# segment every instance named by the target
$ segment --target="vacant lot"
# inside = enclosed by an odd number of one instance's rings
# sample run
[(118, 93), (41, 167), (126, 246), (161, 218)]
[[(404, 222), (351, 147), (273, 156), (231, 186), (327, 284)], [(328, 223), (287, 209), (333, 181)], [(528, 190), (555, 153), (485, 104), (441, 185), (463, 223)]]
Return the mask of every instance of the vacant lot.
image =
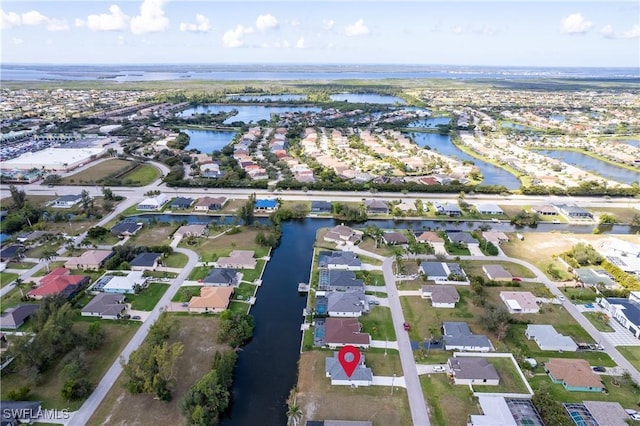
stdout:
[[(125, 322), (92, 319), (76, 323), (75, 327), (86, 329), (92, 321), (100, 321), (103, 328), (106, 332), (106, 337), (101, 347), (94, 351), (87, 352), (86, 360), (89, 367), (86, 376), (89, 381), (95, 386), (99, 381), (137, 330), (139, 325), (134, 322)], [(63, 399), (60, 392), (64, 382), (59, 373), (66, 362), (65, 358), (61, 358), (48, 372), (43, 375), (42, 383), (31, 387), (30, 399), (42, 401), (45, 408), (68, 408), (73, 411), (80, 407), (83, 401), (75, 401), (69, 402)], [(28, 379), (19, 374), (12, 374), (2, 375), (2, 396), (4, 400), (9, 391), (29, 384)]]
[(617, 349), (636, 369), (640, 369), (640, 347), (636, 346), (618, 346)]
[(164, 266), (172, 268), (183, 268), (187, 264), (188, 260), (187, 256), (181, 253), (174, 252), (162, 260)]
[[(217, 238), (198, 238), (195, 245), (188, 245), (185, 240), (180, 243), (180, 247), (185, 247), (195, 251), (199, 254), (203, 262), (212, 262), (223, 256), (228, 256), (231, 251), (236, 250), (255, 250), (254, 257), (259, 258), (268, 254), (268, 248), (258, 246), (255, 242), (256, 237), (260, 230), (252, 227), (240, 227), (241, 232), (232, 235), (226, 234)], [(262, 231), (266, 234), (270, 231)]]
[(353, 388), (346, 386), (331, 386), (330, 379), (325, 377), (324, 366), (326, 357), (331, 356), (331, 352), (324, 351), (303, 352), (299, 364), (298, 393), (297, 402), (301, 409), (303, 414), (302, 424), (308, 420), (336, 419), (349, 420), (367, 420), (372, 421), (377, 425), (411, 425), (411, 419), (405, 390), (401, 388), (395, 388), (392, 396), (390, 387), (377, 386)]
[(143, 186), (147, 185), (151, 183), (160, 177), (160, 171), (154, 166), (146, 164), (137, 167), (133, 170), (127, 173), (120, 178), (121, 184), (127, 186)]
[(535, 274), (525, 267), (515, 263), (504, 261), (496, 261), (489, 259), (486, 261), (476, 261), (464, 260), (460, 261), (460, 264), (464, 270), (468, 275), (473, 275), (480, 276), (487, 278), (482, 268), (485, 265), (491, 264), (492, 265), (500, 265), (515, 277), (528, 278), (535, 278)]
[(390, 308), (377, 306), (372, 308), (370, 312), (360, 317), (359, 320), (362, 324), (362, 331), (370, 334), (372, 339), (377, 340), (389, 340), (393, 341), (396, 340)]
[(110, 159), (90, 167), (72, 175), (68, 176), (62, 178), (60, 185), (79, 184), (93, 184), (100, 181), (110, 175), (122, 170), (131, 165), (130, 161), (115, 159)]
[(152, 283), (138, 294), (131, 295), (127, 295), (126, 299), (131, 305), (131, 309), (145, 311), (152, 311), (164, 293), (168, 290), (169, 286), (167, 284), (159, 283)]
[(477, 404), (472, 397), (468, 386), (460, 386), (451, 384), (446, 374), (420, 375), (420, 383), (427, 402), (429, 407), (431, 423), (437, 426), (467, 426), (468, 416), (472, 414), (480, 414)]
[(138, 233), (127, 241), (127, 244), (139, 246), (148, 246), (169, 245), (171, 241), (170, 237), (180, 225), (173, 223), (158, 223), (156, 224), (143, 226)]
[(219, 324), (219, 319), (214, 316), (182, 316), (174, 315), (178, 324), (176, 336), (172, 341), (181, 341), (184, 345), (184, 351), (175, 373), (177, 380), (173, 390), (173, 401), (166, 403), (155, 399), (150, 395), (131, 395), (123, 388), (126, 381), (123, 375), (119, 377), (93, 416), (87, 424), (92, 425), (126, 426), (133, 425), (177, 425), (185, 423), (178, 404), (189, 388), (209, 370), (216, 350), (226, 350), (226, 346), (218, 345), (215, 338)]
[(634, 216), (638, 214), (638, 211), (632, 208), (625, 208), (605, 207), (607, 208), (600, 207), (595, 208), (591, 208), (587, 209), (595, 215), (598, 216), (602, 214), (606, 214), (613, 215), (618, 223), (625, 223), (629, 224), (633, 221)]
[(201, 292), (202, 286), (181, 286), (176, 293), (172, 299), (173, 302), (189, 302), (193, 296), (200, 296)]

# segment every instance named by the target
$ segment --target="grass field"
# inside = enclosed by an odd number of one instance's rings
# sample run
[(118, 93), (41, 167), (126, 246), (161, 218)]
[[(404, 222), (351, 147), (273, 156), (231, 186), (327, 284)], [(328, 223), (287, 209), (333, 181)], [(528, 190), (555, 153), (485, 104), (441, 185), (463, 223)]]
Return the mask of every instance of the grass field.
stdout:
[(7, 268), (10, 269), (28, 270), (36, 266), (36, 263), (32, 262), (26, 262), (23, 261), (19, 262), (10, 262), (7, 264)]
[(4, 272), (0, 273), (0, 288), (3, 287), (13, 281), (17, 278), (19, 277), (19, 275), (15, 273), (11, 273)]
[(153, 182), (160, 177), (160, 171), (153, 165), (144, 164), (137, 167), (133, 170), (124, 175), (120, 178), (122, 185), (129, 186), (144, 186), (149, 184)]
[(193, 268), (188, 278), (189, 281), (197, 281), (205, 278), (209, 273), (209, 271), (213, 268), (201, 266), (196, 266), (198, 267)]
[(632, 208), (599, 207), (597, 208), (592, 208), (586, 209), (595, 215), (606, 214), (613, 215), (618, 223), (625, 223), (629, 224), (633, 221), (634, 216), (638, 214), (638, 211)]
[(450, 384), (446, 374), (420, 375), (420, 381), (423, 393), (430, 409), (430, 418), (434, 426), (466, 426), (469, 414), (480, 414), (478, 406), (474, 400), (468, 387), (464, 386), (458, 386)]
[[(0, 300), (0, 308), (2, 312), (9, 308), (13, 307), (21, 303), (22, 303), (21, 298), (21, 293), (19, 288), (14, 288), (3, 296)], [(29, 290), (29, 288), (23, 288), (23, 292), (26, 294)]]
[(131, 309), (145, 311), (152, 311), (160, 299), (169, 287), (167, 284), (159, 283), (151, 283), (146, 289), (142, 290), (139, 294), (129, 295), (126, 296), (127, 301), (131, 304)]
[(129, 394), (124, 388), (127, 379), (121, 374), (87, 424), (91, 425), (128, 426), (128, 425), (153, 426), (169, 424), (174, 425), (185, 424), (185, 420), (181, 414), (178, 401), (182, 400), (188, 389), (206, 373), (210, 370), (215, 351), (226, 350), (226, 346), (217, 344), (215, 337), (203, 339), (203, 336), (216, 336), (219, 325), (219, 319), (212, 315), (173, 315), (178, 325), (176, 335), (169, 339), (170, 342), (181, 341), (184, 345), (184, 351), (180, 359), (176, 364), (175, 376), (177, 380), (172, 392), (173, 400), (168, 403), (156, 400), (153, 396), (144, 394), (134, 395)]
[(247, 300), (254, 295), (257, 286), (250, 284), (242, 282), (238, 287), (234, 289), (233, 299), (242, 300)]
[(493, 386), (474, 385), (473, 388), (475, 392), (499, 393), (516, 393), (527, 394), (529, 391), (526, 386), (511, 358), (505, 357), (492, 357), (487, 359), (496, 369), (500, 378), (499, 385)]
[(146, 224), (132, 237), (128, 240), (126, 244), (140, 246), (148, 246), (169, 245), (171, 241), (170, 237), (180, 225), (173, 223), (166, 223), (161, 222), (152, 225)]
[(618, 346), (617, 349), (636, 369), (640, 369), (640, 347), (636, 346)]
[[(324, 366), (326, 357), (331, 356), (331, 352), (325, 351), (313, 351), (303, 353), (299, 362), (299, 369), (297, 402), (303, 414), (301, 424), (308, 420), (336, 419), (347, 420), (370, 420), (376, 425), (395, 425), (400, 426), (411, 425), (411, 418), (405, 389), (395, 388), (392, 396), (390, 387), (382, 386), (376, 386), (352, 388), (348, 386), (332, 386), (329, 379), (325, 377)], [(373, 354), (373, 358), (385, 355)]]
[(115, 159), (109, 159), (72, 175), (68, 176), (62, 178), (60, 185), (79, 184), (94, 184), (111, 174), (116, 173), (130, 165), (130, 161)]
[(181, 286), (178, 290), (172, 299), (173, 302), (186, 302), (190, 301), (191, 297), (195, 296), (199, 296), (201, 291), (202, 286)]
[(362, 332), (369, 333), (374, 340), (388, 340), (392, 341), (396, 340), (395, 329), (394, 331), (390, 308), (377, 306), (372, 308), (370, 312), (360, 317), (359, 319), (362, 324)]
[(242, 281), (253, 282), (260, 277), (265, 266), (266, 260), (259, 259), (256, 263), (256, 268), (252, 269), (240, 269), (239, 272), (243, 273)]
[(268, 248), (259, 246), (254, 242), (259, 230), (252, 227), (241, 227), (241, 232), (230, 235), (226, 234), (217, 238), (198, 238), (195, 245), (187, 245), (186, 241), (182, 241), (179, 246), (193, 250), (199, 254), (203, 262), (212, 262), (223, 256), (228, 256), (231, 251), (236, 250), (254, 250), (254, 257), (259, 258), (268, 254)]
[(233, 312), (238, 313), (244, 313), (244, 314), (248, 313), (248, 311), (250, 307), (250, 305), (246, 303), (237, 301), (231, 301), (229, 305), (228, 309)]
[(162, 260), (164, 266), (172, 268), (183, 268), (188, 262), (187, 256), (181, 253), (174, 252)]
[(527, 268), (521, 265), (512, 262), (504, 261), (496, 261), (489, 259), (486, 261), (477, 261), (463, 260), (459, 262), (462, 267), (467, 274), (468, 275), (473, 275), (487, 277), (482, 268), (486, 264), (496, 265), (500, 265), (515, 277), (528, 278), (535, 278), (535, 274)]
[(604, 318), (604, 314), (595, 312), (583, 312), (583, 314), (594, 326), (598, 330), (604, 332), (614, 332), (615, 330), (611, 326), (608, 319)]
[[(99, 381), (137, 330), (139, 325), (134, 322), (123, 322), (92, 319), (99, 321), (106, 332), (106, 336), (101, 347), (94, 351), (87, 352), (86, 357), (89, 367), (85, 377), (95, 386)], [(77, 410), (83, 401), (75, 401), (69, 402), (63, 399), (60, 393), (63, 383), (63, 379), (58, 373), (66, 362), (66, 358), (61, 358), (43, 376), (43, 381), (36, 386), (31, 386), (32, 392), (29, 397), (32, 400), (42, 401), (44, 408), (52, 408)], [(2, 396), (4, 400), (9, 391), (29, 384), (28, 379), (19, 374), (2, 374)], [(86, 329), (92, 321), (77, 322), (74, 327)]]
[[(49, 270), (52, 270), (61, 267), (63, 267), (66, 262), (67, 261), (51, 261), (49, 265)], [(41, 277), (47, 274), (47, 270), (46, 266), (44, 266), (33, 274), (32, 277)]]

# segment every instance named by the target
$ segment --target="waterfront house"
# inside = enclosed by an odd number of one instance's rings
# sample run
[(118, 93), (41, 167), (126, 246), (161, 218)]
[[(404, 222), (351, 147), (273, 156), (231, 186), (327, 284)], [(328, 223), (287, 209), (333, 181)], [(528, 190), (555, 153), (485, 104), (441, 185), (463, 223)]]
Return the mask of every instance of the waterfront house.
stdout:
[(227, 309), (230, 302), (230, 299), (235, 289), (231, 287), (202, 287), (201, 290), (200, 296), (193, 296), (189, 302), (188, 309), (190, 313), (218, 313)]
[(475, 205), (475, 206), (478, 212), (483, 215), (503, 215), (504, 213), (503, 209), (496, 204), (492, 203), (479, 203)]
[(152, 211), (156, 211), (161, 210), (164, 205), (168, 202), (168, 198), (165, 194), (160, 194), (156, 196), (148, 198), (139, 203), (136, 210)]
[(201, 237), (206, 236), (207, 230), (207, 225), (201, 224), (193, 224), (191, 225), (184, 225), (179, 228), (173, 235), (174, 238), (195, 237)]
[(118, 294), (98, 293), (81, 311), (81, 316), (90, 316), (99, 317), (105, 319), (117, 319), (126, 313), (127, 307), (125, 303), (125, 296), (122, 294)]
[(64, 267), (68, 269), (81, 269), (98, 270), (102, 268), (104, 264), (114, 253), (109, 250), (90, 250), (77, 257), (70, 258), (65, 262)]
[(325, 321), (325, 339), (326, 345), (330, 348), (335, 348), (350, 345), (362, 348), (369, 348), (371, 341), (370, 334), (361, 332), (362, 326), (356, 318), (327, 318)]
[(203, 285), (208, 286), (224, 287), (229, 286), (234, 286), (238, 285), (239, 281), (238, 273), (235, 269), (225, 268), (213, 268), (209, 273), (203, 280)]
[(193, 204), (195, 199), (182, 197), (177, 197), (171, 202), (170, 207), (172, 209), (182, 209), (180, 210), (189, 209)]
[(330, 202), (326, 201), (312, 201), (311, 206), (311, 210), (310, 208), (311, 213), (331, 213), (332, 211), (332, 205)]
[[(344, 369), (339, 361), (338, 352), (334, 352), (333, 357), (325, 357), (325, 371), (326, 377), (331, 379), (331, 385), (344, 385), (352, 387), (367, 386), (371, 386), (373, 381), (373, 374), (371, 369), (365, 366), (365, 355), (361, 354), (360, 359), (351, 376), (347, 376)], [(352, 422), (336, 422), (335, 426), (341, 425), (350, 426)], [(326, 420), (324, 424), (328, 424)]]
[(534, 340), (541, 350), (565, 352), (575, 352), (578, 348), (577, 344), (569, 337), (558, 333), (552, 325), (529, 324), (525, 332), (525, 336), (530, 340)]
[(196, 202), (194, 207), (194, 211), (202, 212), (213, 211), (222, 209), (227, 200), (227, 197), (203, 197)]
[(324, 298), (324, 302), (326, 303), (326, 313), (331, 317), (347, 317), (356, 318), (369, 311), (369, 305), (367, 301), (363, 289), (347, 291), (330, 291), (324, 296), (318, 296), (318, 298)]
[(365, 209), (367, 213), (372, 214), (389, 214), (389, 209), (387, 203), (381, 200), (374, 199), (372, 200), (365, 200), (364, 205), (365, 203)]
[(278, 206), (278, 204), (277, 200), (273, 199), (257, 199), (255, 202), (255, 208), (254, 206), (255, 211), (260, 212), (272, 212), (276, 210)]
[(562, 384), (567, 391), (588, 392), (602, 392), (604, 387), (601, 381), (600, 376), (593, 372), (591, 367), (588, 361), (581, 359), (566, 359), (552, 358), (544, 364), (544, 368), (553, 383)]
[(448, 202), (442, 203), (438, 202), (434, 202), (434, 207), (438, 215), (445, 215), (451, 217), (460, 217), (462, 214), (462, 212), (457, 204), (452, 203)]
[(511, 273), (506, 270), (503, 266), (499, 265), (483, 265), (482, 268), (489, 280), (498, 281), (512, 281), (513, 278)]
[(221, 257), (213, 264), (217, 268), (247, 269), (255, 269), (257, 261), (254, 257), (254, 251), (250, 250), (233, 250), (228, 257)]
[(504, 233), (499, 231), (486, 231), (482, 233), (483, 238), (487, 241), (492, 243), (497, 246), (504, 242), (508, 242), (509, 240), (508, 236)]
[(383, 241), (388, 245), (403, 245), (408, 244), (408, 239), (402, 233), (398, 232), (385, 232), (382, 237)]
[(436, 232), (430, 231), (425, 231), (421, 233), (416, 237), (416, 241), (420, 243), (444, 243), (444, 239), (437, 234)]
[(472, 245), (479, 246), (479, 243), (470, 233), (462, 231), (446, 231), (446, 235), (450, 242), (456, 244), (462, 244), (467, 246)]
[(493, 347), (490, 341), (486, 336), (473, 334), (469, 328), (467, 323), (463, 322), (443, 322), (442, 329), (444, 342), (446, 350), (471, 351), (478, 352), (485, 352), (492, 351)]
[(572, 219), (593, 219), (593, 214), (589, 212), (585, 209), (576, 205), (568, 204), (563, 204), (557, 206), (560, 212), (565, 216)]
[(454, 384), (459, 385), (491, 385), (495, 386), (499, 385), (500, 378), (496, 369), (486, 358), (480, 357), (450, 357), (448, 360), (448, 365), (454, 380)]
[(131, 236), (136, 234), (143, 226), (143, 222), (122, 221), (110, 228), (110, 233), (115, 236), (123, 237), (124, 236)]
[(347, 291), (364, 289), (364, 282), (356, 277), (354, 272), (349, 270), (321, 269), (319, 272), (319, 277), (318, 290), (323, 291), (333, 290), (338, 291)]
[(353, 252), (338, 251), (334, 252), (330, 251), (323, 251), (319, 253), (318, 264), (319, 268), (353, 270), (353, 271), (362, 269), (362, 263)]
[(424, 299), (430, 299), (431, 303), (434, 308), (455, 308), (456, 303), (459, 302), (460, 298), (456, 287), (452, 285), (423, 285), (421, 288), (421, 297)]
[(355, 230), (347, 226), (342, 225), (338, 225), (328, 230), (324, 237), (324, 241), (331, 242), (338, 244), (343, 244), (356, 245), (361, 241), (362, 231)]
[(532, 211), (542, 216), (557, 216), (558, 212), (554, 206), (547, 204), (542, 204), (544, 205), (540, 205), (532, 207)]

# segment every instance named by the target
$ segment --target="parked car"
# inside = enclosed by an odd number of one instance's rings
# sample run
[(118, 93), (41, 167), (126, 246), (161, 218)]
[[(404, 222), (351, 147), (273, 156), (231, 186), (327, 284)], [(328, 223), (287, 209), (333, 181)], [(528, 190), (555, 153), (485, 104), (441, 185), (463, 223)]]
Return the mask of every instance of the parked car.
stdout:
[(522, 280), (521, 278), (517, 277), (513, 277), (512, 280), (514, 282), (521, 282)]
[(596, 372), (600, 372), (602, 373), (606, 372), (606, 368), (602, 366), (595, 366), (591, 368)]
[(438, 366), (434, 366), (433, 369), (434, 372), (442, 372), (446, 371), (446, 367), (442, 365), (436, 365)]
[(123, 319), (130, 319), (131, 317), (131, 315), (127, 314), (123, 315), (120, 317)]
[(407, 322), (404, 322), (403, 325), (405, 331), (410, 331), (411, 327), (410, 326)]
[(135, 315), (136, 316), (132, 316), (131, 319), (134, 320), (141, 320), (141, 316)]

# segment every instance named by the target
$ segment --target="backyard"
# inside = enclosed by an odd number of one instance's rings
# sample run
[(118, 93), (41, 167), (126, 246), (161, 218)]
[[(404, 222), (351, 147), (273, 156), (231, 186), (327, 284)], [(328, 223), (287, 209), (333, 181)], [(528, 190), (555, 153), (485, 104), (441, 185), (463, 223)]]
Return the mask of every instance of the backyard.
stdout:
[(446, 374), (420, 375), (420, 381), (422, 389), (430, 410), (430, 418), (434, 425), (439, 426), (462, 425), (466, 425), (470, 414), (480, 414), (478, 407), (467, 386), (457, 386), (450, 383)]
[(392, 341), (396, 340), (396, 337), (393, 325), (390, 308), (377, 306), (372, 308), (370, 312), (360, 317), (359, 320), (362, 325), (362, 332), (369, 333), (374, 340), (388, 340)]
[(169, 289), (169, 285), (162, 283), (151, 283), (148, 287), (144, 289), (138, 294), (126, 295), (127, 302), (131, 304), (131, 310), (152, 311), (165, 292)]

